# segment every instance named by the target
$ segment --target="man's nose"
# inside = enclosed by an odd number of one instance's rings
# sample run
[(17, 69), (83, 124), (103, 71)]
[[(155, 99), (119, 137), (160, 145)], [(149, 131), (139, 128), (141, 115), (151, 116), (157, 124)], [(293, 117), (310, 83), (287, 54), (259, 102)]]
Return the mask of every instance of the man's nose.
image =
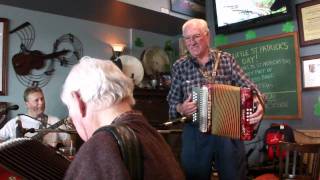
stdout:
[(41, 105), (45, 103), (45, 101), (43, 100), (39, 100), (38, 104), (39, 103)]

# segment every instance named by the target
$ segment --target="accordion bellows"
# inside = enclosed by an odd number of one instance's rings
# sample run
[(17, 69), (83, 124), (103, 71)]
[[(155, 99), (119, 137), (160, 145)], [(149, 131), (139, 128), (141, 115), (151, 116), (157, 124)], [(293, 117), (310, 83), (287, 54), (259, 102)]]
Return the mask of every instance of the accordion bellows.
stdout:
[(193, 87), (193, 100), (197, 102), (197, 106), (198, 110), (193, 116), (193, 121), (198, 121), (199, 125), (199, 129), (201, 132), (215, 134), (213, 135), (223, 136), (235, 139), (245, 140), (249, 140), (253, 139), (253, 126), (249, 124), (247, 120), (247, 116), (253, 112), (253, 101), (252, 90), (248, 88), (242, 88), (228, 85), (218, 84), (211, 84), (201, 87)]
[(52, 180), (63, 179), (65, 173), (70, 163), (70, 161), (66, 159), (61, 155), (56, 153), (54, 149), (51, 148), (44, 145), (39, 141), (28, 138), (16, 138), (16, 139), (5, 141), (7, 142), (0, 143), (0, 177), (3, 178), (3, 172), (8, 174), (5, 170), (12, 173), (12, 176), (9, 172), (10, 177), (15, 177), (15, 179), (21, 179), (44, 180)]

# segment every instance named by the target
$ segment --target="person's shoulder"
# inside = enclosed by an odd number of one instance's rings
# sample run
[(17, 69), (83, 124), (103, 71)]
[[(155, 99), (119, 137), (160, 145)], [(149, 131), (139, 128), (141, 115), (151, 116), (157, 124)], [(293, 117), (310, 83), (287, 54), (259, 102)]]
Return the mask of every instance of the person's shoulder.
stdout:
[(176, 60), (173, 66), (180, 66), (182, 64), (188, 63), (188, 62), (190, 59), (191, 58), (187, 55), (183, 55), (185, 56), (182, 56), (178, 59)]
[(223, 56), (232, 57), (234, 56), (230, 53), (226, 51), (221, 51), (221, 55)]
[(11, 124), (15, 125), (17, 120), (18, 120), (19, 117), (17, 116), (13, 118), (12, 118), (9, 120), (8, 120), (4, 126), (13, 125)]
[(20, 120), (24, 122), (37, 122), (39, 121), (35, 119), (26, 114), (18, 114), (18, 117), (17, 115), (16, 120)]
[[(106, 130), (100, 130), (99, 132), (95, 132), (93, 136), (91, 137), (81, 146), (80, 151), (85, 154), (87, 153), (98, 152), (96, 153), (109, 152), (114, 152), (118, 150), (118, 146), (114, 138), (111, 133)], [(100, 149), (98, 150), (96, 149)], [(101, 149), (101, 152), (100, 150)]]
[(223, 58), (227, 58), (228, 59), (233, 58), (233, 55), (230, 53), (226, 51), (218, 49), (210, 49), (210, 54), (214, 55), (215, 54), (219, 54), (220, 52), (220, 56)]
[(150, 125), (148, 121), (144, 115), (140, 110), (137, 110), (133, 109), (133, 110), (125, 112), (124, 112), (118, 120), (114, 122), (115, 125), (124, 126), (139, 125), (137, 126), (146, 125)]
[(221, 63), (224, 64), (232, 64), (236, 61), (233, 55), (230, 53), (229, 52), (217, 49), (211, 49), (210, 54), (212, 58), (219, 58)]
[(19, 116), (16, 116), (12, 118), (7, 122), (10, 122), (18, 120)]
[(175, 72), (186, 71), (184, 70), (190, 69), (190, 68), (192, 65), (192, 59), (191, 57), (186, 55), (187, 56), (184, 56), (180, 58), (177, 60), (176, 61), (173, 65), (172, 67), (172, 71)]
[(47, 115), (48, 117), (48, 122), (50, 123), (54, 123), (60, 121), (60, 118), (56, 117), (57, 116)]

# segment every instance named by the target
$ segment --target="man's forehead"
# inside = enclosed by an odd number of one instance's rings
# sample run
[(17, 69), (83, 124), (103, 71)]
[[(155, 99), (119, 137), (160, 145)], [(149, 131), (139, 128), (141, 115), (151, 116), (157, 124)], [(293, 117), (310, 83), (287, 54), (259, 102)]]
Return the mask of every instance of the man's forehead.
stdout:
[(202, 33), (202, 29), (198, 26), (188, 26), (185, 30), (183, 34), (186, 35), (190, 35)]
[(27, 98), (30, 100), (35, 99), (36, 99), (44, 97), (43, 94), (44, 93), (38, 92), (33, 92), (29, 94)]

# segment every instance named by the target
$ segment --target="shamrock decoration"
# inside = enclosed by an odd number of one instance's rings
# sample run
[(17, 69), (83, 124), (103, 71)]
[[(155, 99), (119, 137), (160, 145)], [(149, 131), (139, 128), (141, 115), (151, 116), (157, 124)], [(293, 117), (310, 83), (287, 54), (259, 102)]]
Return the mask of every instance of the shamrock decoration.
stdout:
[(215, 39), (214, 40), (214, 46), (216, 47), (227, 44), (228, 42), (228, 40), (226, 36), (224, 35), (216, 35)]
[(172, 45), (172, 41), (170, 40), (169, 40), (165, 41), (165, 43), (164, 50), (167, 51), (172, 51), (173, 50)]
[(140, 40), (142, 39), (138, 37), (136, 38), (134, 44), (135, 42), (135, 46), (140, 47), (144, 47), (144, 44), (142, 40)]
[(286, 22), (284, 25), (283, 23), (282, 30), (284, 32), (293, 32), (294, 30), (294, 25), (292, 21), (290, 21)]
[(255, 39), (256, 37), (256, 32), (252, 30), (248, 30), (247, 32), (246, 30), (245, 38), (246, 40)]
[(314, 106), (314, 115), (316, 116), (320, 116), (320, 98), (319, 96), (318, 100)]

